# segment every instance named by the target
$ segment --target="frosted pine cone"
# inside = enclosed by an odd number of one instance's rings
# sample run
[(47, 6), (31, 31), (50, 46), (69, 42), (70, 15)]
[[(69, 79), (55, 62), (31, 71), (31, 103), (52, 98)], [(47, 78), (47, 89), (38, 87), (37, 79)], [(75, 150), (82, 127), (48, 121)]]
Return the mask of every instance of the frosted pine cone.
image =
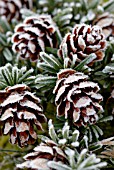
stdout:
[(58, 162), (59, 161), (64, 162), (62, 163), (66, 162), (66, 157), (63, 151), (59, 148), (55, 142), (51, 140), (48, 140), (44, 143), (42, 143), (38, 146), (34, 148), (34, 152), (27, 154), (24, 158), (26, 161), (23, 163), (16, 166), (21, 169), (22, 169), (26, 168), (32, 170), (38, 170), (42, 169), (51, 170), (47, 165), (47, 164), (49, 160), (53, 160)]
[(45, 47), (53, 47), (53, 48), (57, 46), (56, 31), (56, 27), (54, 23), (49, 15), (39, 15), (37, 16), (32, 16), (25, 19), (23, 24), (20, 24), (16, 26), (14, 35), (13, 36), (13, 50), (19, 52), (21, 57), (27, 59), (31, 59), (29, 60), (35, 61), (39, 58), (39, 54), (41, 51), (45, 51)]
[(95, 24), (101, 27), (106, 38), (108, 38), (110, 36), (114, 36), (114, 15), (113, 14), (109, 14), (108, 12), (106, 13), (105, 13), (97, 17), (93, 23), (94, 24)]
[(21, 85), (16, 85), (11, 87), (7, 87), (5, 90), (1, 91), (0, 92), (0, 103), (1, 101), (0, 110), (0, 120), (3, 124), (3, 135), (10, 134), (10, 142), (13, 144), (17, 144), (21, 147), (22, 147), (28, 144), (32, 144), (34, 143), (36, 138), (37, 138), (36, 132), (34, 130), (34, 126), (35, 124), (37, 128), (43, 131), (41, 123), (46, 121), (46, 118), (42, 112), (42, 107), (41, 107), (39, 98), (35, 97), (30, 91), (29, 87), (23, 84), (19, 84)]
[(10, 20), (15, 19), (19, 20), (21, 19), (21, 15), (20, 10), (22, 8), (26, 8), (31, 9), (32, 7), (32, 0), (0, 0), (0, 15), (1, 17), (5, 17), (8, 21), (12, 21)]
[(85, 126), (88, 124), (93, 124), (98, 120), (98, 116), (97, 113), (103, 111), (103, 109), (101, 105), (99, 105), (99, 102), (102, 101), (102, 97), (99, 93), (98, 95), (99, 87), (96, 83), (87, 80), (88, 78), (88, 76), (83, 74), (84, 73), (76, 72), (74, 71), (76, 70), (69, 69), (65, 69), (58, 73), (58, 80), (54, 89), (53, 93), (56, 94), (55, 103), (57, 106), (57, 116), (62, 117), (60, 116), (65, 116), (65, 119), (69, 119), (72, 122), (77, 126)]
[(72, 33), (67, 33), (62, 42), (58, 51), (58, 56), (64, 60), (64, 49), (66, 45), (66, 50), (65, 52), (68, 57), (70, 61), (70, 63), (68, 64), (75, 63), (74, 65), (76, 65), (78, 64), (87, 57), (91, 54), (94, 53), (96, 54), (96, 59), (92, 61), (89, 65), (94, 65), (92, 64), (96, 61), (99, 61), (103, 59), (104, 55), (104, 50), (106, 45), (106, 41), (104, 40), (104, 36), (102, 32), (102, 29), (98, 26), (94, 26), (92, 27), (88, 25), (84, 24), (76, 24), (74, 28)]

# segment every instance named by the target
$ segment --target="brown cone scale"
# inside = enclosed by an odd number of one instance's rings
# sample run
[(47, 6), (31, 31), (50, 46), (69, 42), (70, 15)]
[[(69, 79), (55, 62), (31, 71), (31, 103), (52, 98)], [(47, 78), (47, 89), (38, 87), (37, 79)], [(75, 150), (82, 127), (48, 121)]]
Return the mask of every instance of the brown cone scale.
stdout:
[(7, 87), (5, 90), (1, 91), (0, 92), (0, 103), (1, 101), (0, 108), (0, 120), (3, 124), (3, 128), (2, 130), (4, 135), (10, 134), (10, 142), (13, 144), (17, 144), (21, 147), (23, 147), (29, 144), (33, 144), (35, 141), (37, 137), (37, 135), (34, 129), (34, 126), (38, 127), (36, 128), (42, 130), (42, 123), (45, 122), (46, 122), (46, 118), (44, 114), (41, 112), (43, 112), (42, 108), (40, 104), (40, 99), (34, 96), (35, 95), (31, 93), (29, 87), (23, 84), (18, 85), (20, 84), (10, 87)]
[(99, 104), (102, 100), (102, 96), (98, 93), (99, 89), (99, 86), (95, 83), (87, 80), (88, 78), (88, 76), (80, 72), (76, 72), (75, 70), (69, 69), (64, 69), (58, 73), (58, 79), (55, 87), (53, 91), (53, 92), (56, 96), (55, 101), (56, 107), (57, 105), (57, 116), (59, 117), (63, 116), (77, 126), (86, 126), (89, 124), (95, 124), (98, 119), (98, 112), (102, 112), (103, 110), (102, 106)]

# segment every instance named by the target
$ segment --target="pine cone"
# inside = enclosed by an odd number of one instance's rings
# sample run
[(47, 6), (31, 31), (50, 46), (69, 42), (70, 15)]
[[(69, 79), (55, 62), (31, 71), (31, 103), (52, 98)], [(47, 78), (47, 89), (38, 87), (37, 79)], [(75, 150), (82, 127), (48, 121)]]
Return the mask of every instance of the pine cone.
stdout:
[(21, 15), (20, 10), (22, 8), (26, 8), (31, 9), (32, 7), (32, 0), (0, 0), (0, 16), (3, 17), (7, 18), (7, 19), (9, 22), (13, 19), (21, 20), (19, 19), (21, 19)]
[(19, 52), (21, 57), (26, 59), (28, 58), (33, 61), (37, 60), (39, 58), (39, 54), (41, 51), (45, 51), (45, 47), (53, 47), (53, 48), (57, 46), (56, 32), (56, 28), (54, 23), (49, 15), (41, 15), (39, 16), (32, 16), (25, 19), (23, 24), (20, 24), (16, 26), (14, 35), (13, 36), (13, 50)]
[(34, 148), (34, 152), (28, 154), (23, 158), (27, 161), (23, 162), (25, 163), (19, 164), (16, 166), (21, 169), (27, 168), (31, 170), (37, 170), (44, 169), (49, 170), (51, 169), (47, 166), (47, 162), (50, 160), (53, 160), (58, 162), (59, 161), (64, 162), (62, 163), (66, 162), (66, 157), (64, 153), (57, 145), (54, 141), (50, 140), (46, 140), (45, 143), (42, 143), (38, 146)]
[(99, 90), (99, 86), (96, 83), (88, 81), (87, 82), (88, 76), (83, 74), (84, 73), (76, 72), (75, 70), (69, 69), (65, 69), (58, 73), (58, 80), (54, 89), (53, 93), (56, 94), (55, 103), (57, 106), (57, 116), (62, 117), (60, 116), (65, 116), (65, 119), (68, 119), (74, 123), (74, 125), (79, 126), (86, 126), (87, 124), (91, 124), (95, 123), (98, 119), (98, 115), (96, 114), (100, 111), (101, 113), (103, 110), (102, 106), (99, 105), (99, 102), (102, 101), (102, 96), (96, 92), (100, 91)]
[(42, 107), (41, 107), (39, 98), (35, 97), (30, 91), (29, 87), (23, 84), (17, 85), (12, 86), (14, 87), (7, 87), (5, 90), (1, 91), (0, 92), (0, 104), (1, 102), (0, 109), (0, 120), (3, 124), (3, 135), (10, 134), (10, 142), (13, 144), (17, 144), (21, 147), (22, 147), (28, 144), (32, 144), (34, 143), (36, 138), (37, 138), (36, 132), (34, 130), (34, 126), (35, 124), (37, 128), (43, 131), (41, 123), (45, 122), (46, 120), (46, 118), (42, 112)]
[(99, 61), (103, 59), (104, 55), (103, 51), (106, 45), (106, 41), (104, 40), (104, 36), (100, 27), (98, 26), (94, 26), (92, 27), (88, 25), (84, 24), (76, 24), (74, 28), (72, 33), (67, 33), (62, 42), (58, 51), (58, 56), (64, 60), (64, 49), (66, 44), (66, 50), (65, 52), (69, 59), (70, 59), (70, 63), (68, 64), (75, 63), (74, 65), (76, 65), (78, 64), (87, 57), (91, 54), (94, 53), (96, 54), (96, 59), (92, 61), (92, 62), (88, 64), (92, 66), (95, 61)]
[(95, 25), (95, 24), (101, 27), (103, 31), (103, 33), (105, 36), (107, 38), (111, 36), (114, 36), (114, 15), (107, 12), (99, 16), (94, 20), (93, 25)]

